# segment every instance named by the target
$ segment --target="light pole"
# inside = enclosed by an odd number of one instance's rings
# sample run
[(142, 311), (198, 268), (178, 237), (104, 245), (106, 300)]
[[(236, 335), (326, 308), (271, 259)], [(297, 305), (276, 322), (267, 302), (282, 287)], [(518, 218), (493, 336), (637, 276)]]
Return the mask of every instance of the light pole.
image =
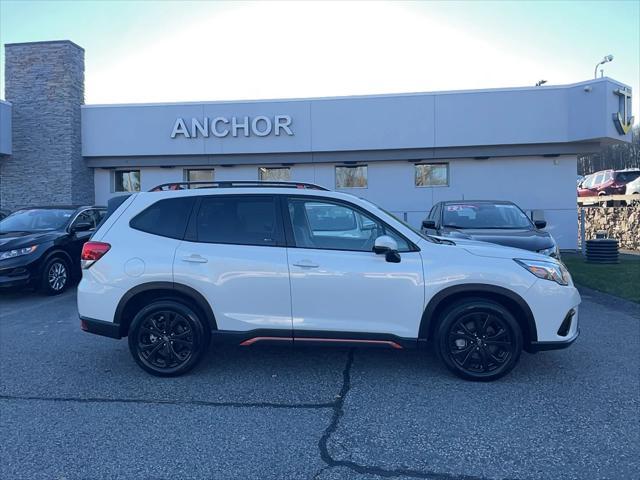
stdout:
[(610, 54), (606, 56), (600, 62), (596, 64), (594, 71), (594, 78), (597, 78), (597, 72), (598, 66), (602, 65), (606, 63), (610, 62), (614, 59), (613, 55)]

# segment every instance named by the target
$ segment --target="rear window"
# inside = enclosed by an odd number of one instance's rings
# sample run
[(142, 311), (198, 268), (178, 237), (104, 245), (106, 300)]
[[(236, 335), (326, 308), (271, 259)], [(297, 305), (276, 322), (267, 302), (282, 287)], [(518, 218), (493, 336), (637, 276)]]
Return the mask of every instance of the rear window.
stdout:
[(267, 246), (283, 245), (283, 236), (282, 225), (275, 198), (271, 196), (246, 196), (225, 196), (203, 197), (196, 220), (197, 238), (199, 242)]
[(130, 227), (138, 230), (157, 235), (171, 238), (180, 239), (184, 238), (185, 231), (194, 201), (194, 197), (182, 197), (161, 200), (155, 203), (134, 217), (130, 222)]

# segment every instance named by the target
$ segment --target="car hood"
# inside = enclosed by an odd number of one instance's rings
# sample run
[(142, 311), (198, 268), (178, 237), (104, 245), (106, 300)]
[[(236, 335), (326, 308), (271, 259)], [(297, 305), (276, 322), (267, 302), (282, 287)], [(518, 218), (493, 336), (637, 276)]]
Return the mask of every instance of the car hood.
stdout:
[(492, 243), (515, 248), (523, 249), (536, 252), (540, 250), (549, 248), (554, 246), (554, 240), (548, 232), (532, 229), (455, 229), (444, 227), (442, 236), (449, 237), (457, 242), (458, 239), (469, 239)]
[(55, 240), (64, 234), (64, 232), (56, 231), (49, 231), (45, 232), (8, 232), (4, 233), (0, 232), (0, 251), (12, 250), (19, 248), (23, 248)]
[(457, 248), (463, 249), (469, 253), (477, 256), (494, 258), (515, 259), (513, 258), (528, 259), (546, 261), (556, 261), (551, 257), (530, 251), (517, 248), (509, 247), (497, 244), (461, 238), (441, 237), (435, 237), (445, 240), (453, 240)]

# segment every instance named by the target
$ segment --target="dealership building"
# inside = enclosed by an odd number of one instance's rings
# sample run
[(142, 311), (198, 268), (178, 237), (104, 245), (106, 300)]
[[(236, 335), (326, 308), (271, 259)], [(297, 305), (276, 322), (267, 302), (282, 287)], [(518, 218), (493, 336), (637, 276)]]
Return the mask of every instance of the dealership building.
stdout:
[(309, 182), (367, 198), (417, 226), (434, 203), (442, 200), (473, 199), (511, 200), (536, 217), (547, 220), (548, 228), (563, 249), (577, 248), (576, 191), (577, 155), (596, 151), (604, 144), (631, 141), (631, 88), (607, 77), (569, 85), (305, 99), (110, 105), (84, 105), (84, 50), (68, 40), (5, 45), (5, 101), (0, 101), (0, 208), (9, 209), (38, 204), (104, 204), (113, 196), (129, 191), (147, 190), (161, 183), (191, 180), (285, 180)]

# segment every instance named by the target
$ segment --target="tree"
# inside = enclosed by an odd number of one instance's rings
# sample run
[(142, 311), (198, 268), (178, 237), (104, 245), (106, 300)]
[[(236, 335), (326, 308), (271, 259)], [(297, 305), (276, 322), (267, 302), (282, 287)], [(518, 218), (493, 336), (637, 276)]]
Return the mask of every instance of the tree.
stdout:
[(599, 152), (595, 153), (580, 155), (578, 157), (578, 175), (585, 175), (602, 170), (611, 169), (618, 170), (628, 168), (636, 168), (640, 169), (640, 126), (637, 126), (632, 129), (632, 139), (631, 143), (626, 143), (607, 145), (602, 146)]

